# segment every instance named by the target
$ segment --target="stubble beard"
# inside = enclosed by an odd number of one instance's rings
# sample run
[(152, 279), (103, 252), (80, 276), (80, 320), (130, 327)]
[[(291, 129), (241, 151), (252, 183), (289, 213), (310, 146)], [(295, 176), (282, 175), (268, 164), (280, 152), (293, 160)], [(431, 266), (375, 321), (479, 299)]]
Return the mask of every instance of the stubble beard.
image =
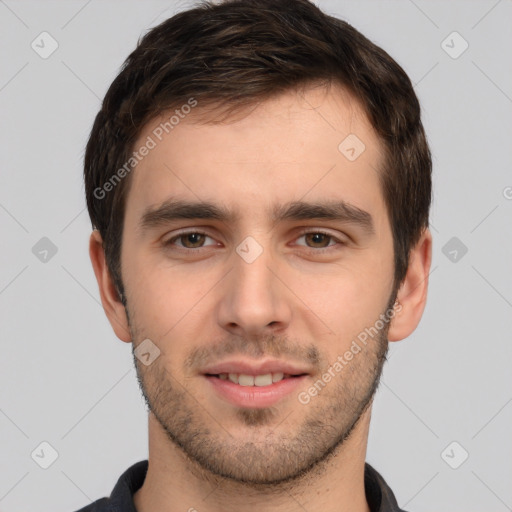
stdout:
[[(389, 329), (389, 323), (356, 354), (350, 363), (306, 405), (295, 402), (295, 409), (285, 414), (277, 407), (258, 409), (235, 409), (237, 424), (227, 424), (225, 419), (205, 410), (193, 396), (193, 392), (175, 378), (162, 364), (163, 358), (159, 358), (146, 368), (134, 355), (138, 382), (149, 411), (153, 414), (170, 441), (180, 448), (193, 465), (203, 474), (230, 480), (256, 489), (277, 487), (295, 482), (308, 475), (322, 473), (328, 461), (348, 440), (362, 416), (371, 404), (379, 383), (388, 348), (387, 334)], [(129, 325), (133, 340), (143, 340), (135, 325)], [(244, 439), (236, 434), (242, 429), (250, 434)], [(321, 368), (313, 383), (323, 374), (326, 368)], [(137, 347), (132, 342), (132, 351)], [(248, 346), (241, 343), (236, 346)]]

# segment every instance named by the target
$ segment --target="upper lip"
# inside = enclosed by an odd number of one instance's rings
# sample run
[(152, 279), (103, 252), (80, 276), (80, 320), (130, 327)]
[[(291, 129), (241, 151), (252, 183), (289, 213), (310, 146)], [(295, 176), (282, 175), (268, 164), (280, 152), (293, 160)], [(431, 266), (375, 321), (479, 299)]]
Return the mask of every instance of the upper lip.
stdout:
[(307, 369), (296, 364), (289, 362), (272, 359), (267, 359), (259, 361), (237, 360), (229, 360), (206, 367), (201, 373), (206, 374), (217, 375), (222, 373), (243, 374), (256, 376), (271, 373), (276, 373), (281, 372), (290, 375), (300, 375), (310, 373)]

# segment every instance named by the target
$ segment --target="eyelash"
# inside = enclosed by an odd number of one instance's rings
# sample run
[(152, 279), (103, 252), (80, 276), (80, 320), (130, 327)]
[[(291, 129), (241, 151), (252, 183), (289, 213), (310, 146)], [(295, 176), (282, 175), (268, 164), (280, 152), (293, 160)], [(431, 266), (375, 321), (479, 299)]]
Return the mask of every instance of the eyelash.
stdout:
[[(320, 234), (330, 238), (330, 242), (334, 241), (338, 243), (336, 245), (332, 245), (322, 248), (316, 248), (305, 246), (301, 246), (317, 254), (327, 252), (338, 249), (347, 244), (330, 233), (319, 229), (314, 230), (304, 229), (300, 231), (298, 238), (302, 237), (309, 234)], [(162, 244), (166, 247), (172, 246), (175, 241), (187, 235), (194, 234), (204, 235), (205, 236), (213, 239), (207, 232), (195, 229), (197, 230), (184, 231), (177, 234)], [(189, 252), (194, 251), (198, 252), (208, 247), (190, 248), (181, 247), (177, 246), (178, 250)]]

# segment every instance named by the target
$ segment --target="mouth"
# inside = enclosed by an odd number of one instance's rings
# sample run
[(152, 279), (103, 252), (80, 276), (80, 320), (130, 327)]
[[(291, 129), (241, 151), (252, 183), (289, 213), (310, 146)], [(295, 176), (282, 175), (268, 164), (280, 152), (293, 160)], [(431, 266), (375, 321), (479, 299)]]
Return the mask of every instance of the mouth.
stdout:
[(231, 405), (244, 408), (262, 408), (276, 405), (284, 399), (289, 397), (294, 391), (298, 392), (298, 388), (303, 385), (312, 372), (291, 363), (275, 360), (266, 360), (257, 362), (245, 360), (228, 361), (210, 367), (203, 370), (202, 375), (209, 384), (209, 392), (213, 392), (214, 396)]
[(307, 375), (306, 373), (296, 374), (297, 375), (287, 374), (283, 372), (273, 372), (264, 374), (254, 375), (239, 373), (224, 373), (214, 374), (206, 373), (205, 376), (219, 379), (223, 381), (229, 381), (234, 384), (245, 387), (264, 387), (273, 385), (287, 379), (292, 379)]

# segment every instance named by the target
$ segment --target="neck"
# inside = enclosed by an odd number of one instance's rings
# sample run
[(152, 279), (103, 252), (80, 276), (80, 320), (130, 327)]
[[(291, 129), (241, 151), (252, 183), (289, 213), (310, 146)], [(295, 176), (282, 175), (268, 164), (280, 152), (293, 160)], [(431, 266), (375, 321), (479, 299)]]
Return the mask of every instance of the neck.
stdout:
[(148, 471), (143, 485), (134, 495), (134, 502), (137, 512), (150, 512), (157, 509), (161, 512), (196, 511), (207, 512), (221, 512), (227, 510), (246, 512), (262, 509), (274, 512), (286, 512), (301, 509), (310, 512), (370, 512), (365, 496), (364, 479), (364, 467), (371, 410), (371, 405), (363, 414), (349, 437), (333, 453), (329, 458), (318, 464), (299, 480), (272, 486), (250, 486), (215, 475), (202, 468), (194, 461), (190, 460), (180, 448), (170, 441), (153, 414), (149, 413), (149, 460)]

